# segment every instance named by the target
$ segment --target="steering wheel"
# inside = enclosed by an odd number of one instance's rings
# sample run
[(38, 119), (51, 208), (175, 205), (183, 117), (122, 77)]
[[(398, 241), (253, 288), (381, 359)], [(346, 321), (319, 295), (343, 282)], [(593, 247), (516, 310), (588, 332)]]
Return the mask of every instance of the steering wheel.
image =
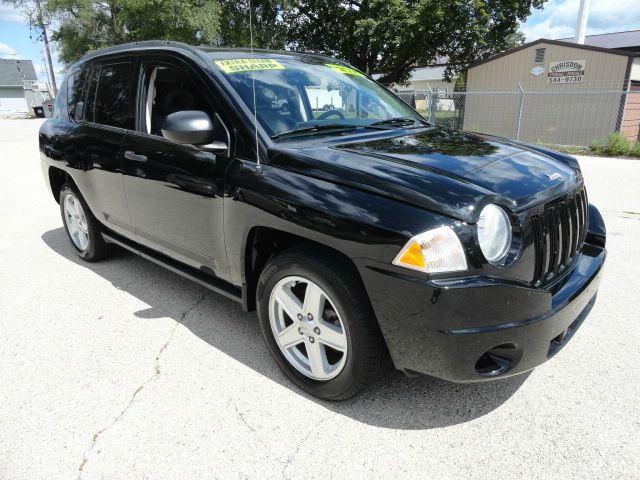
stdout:
[(317, 119), (320, 120), (324, 120), (328, 118), (329, 116), (334, 115), (338, 116), (339, 118), (344, 119), (345, 117), (341, 110), (332, 109), (334, 110), (329, 110), (320, 115)]

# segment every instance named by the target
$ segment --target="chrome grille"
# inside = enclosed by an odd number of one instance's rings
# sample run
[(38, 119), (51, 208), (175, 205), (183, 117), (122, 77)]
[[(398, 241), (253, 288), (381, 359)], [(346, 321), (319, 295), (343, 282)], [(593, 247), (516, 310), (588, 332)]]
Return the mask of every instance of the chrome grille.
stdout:
[(534, 285), (538, 286), (552, 279), (570, 265), (581, 248), (585, 239), (588, 210), (588, 202), (585, 189), (580, 188), (568, 196), (545, 206), (543, 213), (531, 217), (530, 226), (534, 240), (535, 256), (535, 267), (533, 279)]

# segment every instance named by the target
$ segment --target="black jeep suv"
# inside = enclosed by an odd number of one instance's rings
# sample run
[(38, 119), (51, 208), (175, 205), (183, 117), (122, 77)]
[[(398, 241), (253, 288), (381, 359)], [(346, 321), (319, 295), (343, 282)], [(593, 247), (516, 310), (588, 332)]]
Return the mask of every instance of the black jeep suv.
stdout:
[(580, 168), (573, 157), (519, 142), (435, 127), (391, 93), (359, 71), (333, 58), (301, 53), (197, 48), (171, 42), (142, 42), (90, 53), (69, 69), (55, 103), (54, 117), (43, 124), (39, 140), (44, 176), (60, 206), (63, 222), (74, 249), (85, 261), (101, 260), (115, 243), (241, 303), (245, 310), (256, 309), (267, 345), (280, 367), (300, 387), (324, 399), (344, 400), (378, 377), (389, 357), (397, 368), (409, 374), (418, 372), (458, 382), (479, 381), (522, 373), (544, 362), (564, 346), (593, 306), (605, 257), (605, 228), (599, 211), (588, 202)]

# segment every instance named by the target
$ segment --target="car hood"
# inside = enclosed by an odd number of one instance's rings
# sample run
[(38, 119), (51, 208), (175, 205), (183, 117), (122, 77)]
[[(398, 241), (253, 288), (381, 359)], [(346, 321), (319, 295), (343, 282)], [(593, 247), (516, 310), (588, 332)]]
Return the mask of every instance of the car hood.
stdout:
[(493, 201), (517, 212), (557, 196), (581, 183), (582, 177), (577, 162), (572, 157), (545, 149), (497, 138), (434, 127), (416, 132), (390, 137), (337, 141), (310, 146), (308, 141), (275, 146), (270, 153), (271, 163), (332, 181), (371, 191), (471, 222), (476, 220), (476, 206)]

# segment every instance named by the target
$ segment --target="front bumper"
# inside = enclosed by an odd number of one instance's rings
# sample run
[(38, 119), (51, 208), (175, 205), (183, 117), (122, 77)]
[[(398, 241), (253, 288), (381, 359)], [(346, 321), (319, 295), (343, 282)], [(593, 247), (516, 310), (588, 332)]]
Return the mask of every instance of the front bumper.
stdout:
[(511, 282), (487, 278), (472, 278), (432, 281), (408, 275), (373, 261), (362, 259), (356, 261), (391, 355), (396, 367), (408, 373), (416, 372), (456, 382), (472, 382), (504, 377), (528, 371), (544, 362), (564, 346), (587, 315), (594, 304), (607, 251), (599, 246), (585, 243), (580, 254), (570, 270), (556, 284), (546, 289), (531, 288)]

